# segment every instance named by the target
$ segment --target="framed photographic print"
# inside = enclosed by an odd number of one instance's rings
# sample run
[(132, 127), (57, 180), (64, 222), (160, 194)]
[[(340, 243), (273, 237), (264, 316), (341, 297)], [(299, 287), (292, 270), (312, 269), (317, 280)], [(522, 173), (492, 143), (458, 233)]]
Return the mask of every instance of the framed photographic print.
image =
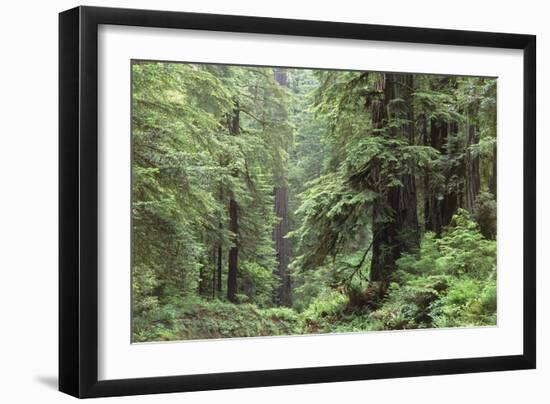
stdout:
[(523, 369), (535, 368), (535, 98), (535, 36), (524, 35), (156, 11), (80, 7), (60, 13), (60, 390), (78, 398)]

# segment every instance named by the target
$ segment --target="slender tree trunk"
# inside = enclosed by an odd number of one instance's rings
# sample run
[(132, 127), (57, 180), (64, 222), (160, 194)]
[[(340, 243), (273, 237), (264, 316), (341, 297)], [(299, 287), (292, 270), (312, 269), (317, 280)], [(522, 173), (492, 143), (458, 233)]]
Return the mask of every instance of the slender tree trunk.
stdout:
[[(216, 296), (216, 278), (217, 272), (215, 267), (212, 271), (211, 296), (213, 300)], [(217, 256), (216, 253), (216, 248), (213, 248), (212, 258), (212, 262), (214, 262), (215, 261)]]
[(395, 263), (399, 256), (399, 246), (397, 229), (397, 225), (395, 221), (383, 221), (379, 220), (381, 215), (385, 214), (385, 207), (396, 208), (399, 200), (397, 190), (395, 187), (388, 191), (385, 198), (381, 198), (375, 203), (373, 211), (373, 240), (370, 277), (371, 282), (386, 282), (395, 268)]
[(204, 269), (202, 265), (201, 266), (199, 270), (199, 278), (198, 293), (201, 297), (204, 294), (205, 290), (205, 282)]
[[(234, 198), (234, 194), (231, 194), (229, 205), (229, 229), (233, 234), (233, 246), (229, 249), (228, 260), (227, 293), (228, 300), (232, 302), (236, 302), (238, 263), (239, 247), (238, 234), (239, 226), (238, 222), (239, 210), (238, 202)], [(240, 120), (239, 115), (240, 113), (238, 103), (235, 107), (234, 113), (230, 120), (229, 130), (231, 134), (236, 136), (240, 131)], [(232, 175), (237, 176), (236, 172)]]
[(288, 186), (275, 187), (275, 212), (276, 216), (280, 221), (274, 225), (273, 237), (275, 244), (275, 249), (277, 256), (277, 274), (280, 280), (279, 288), (277, 288), (276, 303), (283, 306), (289, 306), (291, 302), (291, 291), (290, 278), (288, 273), (289, 255), (289, 242), (286, 236), (289, 230), (288, 209)]
[[(391, 269), (391, 264), (395, 259), (395, 235), (393, 223), (382, 218), (385, 213), (385, 204), (396, 199), (389, 194), (394, 193), (394, 189), (390, 189), (387, 195), (382, 194), (375, 200), (373, 210), (373, 240), (370, 276), (370, 280), (374, 282), (378, 282), (383, 280)], [(388, 87), (386, 84), (386, 74), (376, 74), (376, 81), (374, 84), (375, 97), (371, 104), (372, 121), (373, 129), (377, 130), (382, 129), (387, 119), (387, 108), (389, 100)]]
[(490, 191), (493, 195), (496, 201), (497, 193), (497, 146), (496, 141), (493, 148), (492, 167), (492, 172), (489, 183), (489, 189)]
[[(280, 282), (276, 292), (275, 303), (280, 306), (291, 306), (291, 284), (288, 269), (290, 253), (289, 248), (289, 241), (286, 237), (289, 230), (288, 203), (288, 187), (286, 177), (286, 167), (282, 167), (283, 172), (276, 173), (275, 177), (274, 198), (274, 204), (275, 214), (278, 220), (274, 227), (273, 233), (277, 262), (277, 275)], [(274, 77), (280, 86), (287, 86), (288, 82), (288, 77), (285, 69), (274, 69)], [(276, 119), (283, 120), (287, 120), (286, 116), (282, 114)]]
[[(440, 186), (435, 188), (430, 184), (428, 179), (425, 180), (425, 208), (424, 213), (426, 230), (435, 232), (436, 237), (440, 237), (444, 228), (449, 225), (458, 208), (461, 196), (456, 186), (450, 182), (453, 177), (462, 177), (462, 168), (457, 168), (451, 167), (442, 172), (445, 182)], [(439, 151), (442, 155), (446, 155), (446, 159), (454, 159), (453, 155), (457, 153), (456, 146), (454, 144), (458, 131), (458, 125), (453, 122), (449, 123), (442, 120), (430, 119), (429, 133), (425, 139), (425, 144), (430, 146)]]
[(218, 244), (217, 251), (217, 283), (216, 288), (218, 296), (221, 296), (222, 292), (222, 266), (223, 268), (222, 259), (222, 253), (223, 255), (222, 246)]
[(229, 229), (234, 235), (234, 244), (229, 251), (228, 265), (227, 296), (228, 300), (232, 302), (236, 302), (237, 282), (238, 260), (238, 254), (239, 252), (237, 236), (238, 232), (238, 203), (231, 197), (229, 205), (229, 212), (230, 222)]
[[(431, 180), (432, 182), (431, 173), (428, 172), (423, 178), (423, 186), (424, 208), (424, 231), (435, 231), (435, 223), (436, 219), (435, 214), (435, 210), (433, 206), (434, 201)], [(428, 119), (425, 115), (423, 123), (423, 132), (422, 143), (425, 145), (429, 145), (433, 147), (432, 140), (433, 129), (431, 128), (433, 124), (433, 120), (428, 121)], [(431, 130), (427, 130), (429, 126)]]
[[(445, 185), (440, 202), (441, 207), (440, 211), (442, 227), (447, 227), (451, 222), (453, 216), (457, 211), (460, 206), (460, 201), (462, 197), (462, 190), (451, 181), (453, 177), (464, 178), (464, 169), (460, 167), (456, 169), (451, 168), (445, 175), (446, 180)], [(453, 146), (457, 141), (459, 130), (458, 124), (455, 122), (444, 123), (447, 132), (445, 149), (450, 160), (457, 159), (457, 154), (462, 153), (456, 145)], [(441, 228), (438, 235), (441, 236)]]
[[(223, 252), (222, 245), (220, 240), (217, 247), (217, 284), (214, 290), (217, 290), (217, 294), (221, 297), (222, 293), (222, 284)], [(219, 202), (223, 204), (224, 198), (223, 188), (220, 183), (219, 196)], [(223, 228), (223, 224), (221, 216), (219, 220), (219, 223), (220, 239)]]
[(475, 116), (477, 112), (477, 108), (471, 108), (468, 112), (468, 119), (466, 131), (467, 142), (466, 144), (465, 167), (466, 174), (465, 179), (465, 208), (469, 211), (473, 213), (475, 208), (475, 202), (480, 189), (479, 155), (472, 153), (471, 146), (479, 143), (479, 134), (475, 122), (471, 121), (473, 116)]

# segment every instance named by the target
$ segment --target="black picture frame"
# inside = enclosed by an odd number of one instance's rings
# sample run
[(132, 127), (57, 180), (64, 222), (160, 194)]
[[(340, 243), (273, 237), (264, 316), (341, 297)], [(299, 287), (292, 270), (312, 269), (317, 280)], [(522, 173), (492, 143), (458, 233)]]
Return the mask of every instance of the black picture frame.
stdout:
[[(87, 7), (78, 7), (59, 14), (59, 346), (59, 390), (79, 398), (282, 385), (496, 371), (536, 368), (536, 139), (535, 134), (536, 106), (536, 36), (526, 35), (313, 21), (175, 12)], [(523, 130), (524, 153), (523, 160), (523, 221), (523, 355), (471, 358), (257, 371), (98, 381), (98, 372), (98, 57), (98, 28), (99, 24), (168, 28), (350, 39), (517, 49), (523, 50), (524, 59)]]

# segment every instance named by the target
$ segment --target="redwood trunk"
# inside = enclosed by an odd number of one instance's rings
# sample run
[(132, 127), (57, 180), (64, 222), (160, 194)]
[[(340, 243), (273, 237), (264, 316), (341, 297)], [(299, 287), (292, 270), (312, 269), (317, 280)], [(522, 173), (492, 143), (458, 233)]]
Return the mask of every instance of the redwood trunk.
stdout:
[(492, 167), (492, 172), (490, 180), (489, 188), (495, 199), (496, 201), (497, 193), (497, 148), (496, 141), (493, 148)]
[(234, 235), (234, 244), (229, 251), (228, 266), (227, 291), (227, 297), (229, 301), (236, 302), (237, 282), (238, 260), (238, 251), (239, 251), (237, 238), (238, 230), (238, 203), (231, 197), (229, 205), (229, 216), (230, 220), (229, 229)]
[(222, 265), (223, 267), (222, 260), (222, 255), (223, 253), (221, 244), (219, 244), (217, 250), (217, 283), (216, 287), (218, 294), (218, 296), (221, 296), (222, 290)]
[[(238, 262), (239, 249), (238, 234), (239, 226), (238, 222), (239, 212), (239, 207), (234, 195), (232, 192), (229, 203), (229, 229), (233, 235), (233, 244), (229, 251), (228, 256), (227, 294), (228, 301), (236, 302), (237, 284)], [(240, 131), (240, 113), (238, 103), (235, 107), (233, 115), (230, 120), (229, 125), (229, 129), (230, 133), (236, 136)], [(234, 172), (233, 176), (238, 176), (238, 172)]]
[[(217, 284), (214, 286), (217, 291), (218, 296), (222, 297), (222, 280), (223, 258), (223, 251), (221, 243), (221, 240), (220, 240), (217, 247)], [(219, 196), (219, 202), (223, 204), (224, 198), (223, 188), (220, 183)], [(219, 223), (220, 239), (223, 228), (223, 224), (221, 216), (219, 220)]]
[[(280, 306), (291, 306), (291, 284), (288, 269), (290, 253), (289, 248), (289, 241), (286, 237), (289, 230), (288, 203), (288, 189), (285, 168), (282, 168), (283, 172), (275, 173), (274, 202), (274, 208), (276, 217), (278, 221), (275, 225), (273, 232), (273, 239), (275, 248), (277, 263), (277, 275), (279, 279), (279, 285), (275, 293), (275, 303)], [(274, 77), (280, 86), (288, 86), (288, 78), (286, 70), (282, 69), (274, 69)], [(282, 120), (288, 118), (282, 114), (276, 118)]]
[(275, 244), (275, 248), (277, 260), (277, 275), (280, 281), (276, 296), (276, 304), (284, 306), (289, 306), (291, 302), (291, 289), (290, 278), (288, 273), (289, 257), (289, 242), (286, 236), (289, 230), (288, 209), (288, 186), (275, 187), (275, 214), (279, 221), (274, 228), (273, 237)]
[[(456, 176), (461, 176), (460, 172), (455, 168), (450, 168), (443, 172), (446, 181), (438, 187), (434, 188), (426, 181), (425, 186), (426, 191), (425, 198), (425, 212), (424, 210), (426, 230), (435, 232), (436, 236), (440, 237), (443, 229), (449, 225), (453, 215), (455, 214), (459, 206), (460, 195), (456, 187), (450, 184), (449, 180)], [(451, 145), (453, 142), (448, 139), (456, 137), (458, 127), (456, 123), (450, 123), (440, 120), (431, 119), (430, 124), (430, 131), (426, 143), (444, 155), (450, 160), (456, 151)]]
[[(469, 211), (473, 213), (475, 209), (475, 202), (480, 190), (479, 156), (472, 152), (471, 146), (479, 143), (479, 135), (475, 123), (470, 122), (470, 117), (467, 124), (467, 138), (465, 162), (465, 169), (466, 173), (465, 180), (465, 208)], [(471, 116), (475, 116), (476, 108), (472, 108), (469, 115)]]
[[(402, 253), (417, 247), (419, 238), (419, 228), (417, 216), (417, 210), (416, 187), (414, 175), (408, 173), (401, 176), (401, 186), (394, 186), (386, 190), (379, 190), (380, 195), (375, 203), (373, 211), (373, 241), (370, 280), (374, 282), (382, 282), (382, 291), (396, 269), (396, 262), (400, 257)], [(391, 117), (388, 114), (388, 108), (391, 100), (399, 96), (406, 98), (411, 98), (412, 77), (386, 74), (379, 74), (375, 89), (381, 95), (372, 102), (372, 116), (374, 129), (383, 129)], [(413, 111), (409, 110), (392, 112), (393, 117), (408, 118), (409, 122), (403, 125), (400, 130), (391, 130), (387, 132), (387, 136), (404, 136), (410, 143), (414, 142)], [(390, 218), (383, 219), (389, 212)]]

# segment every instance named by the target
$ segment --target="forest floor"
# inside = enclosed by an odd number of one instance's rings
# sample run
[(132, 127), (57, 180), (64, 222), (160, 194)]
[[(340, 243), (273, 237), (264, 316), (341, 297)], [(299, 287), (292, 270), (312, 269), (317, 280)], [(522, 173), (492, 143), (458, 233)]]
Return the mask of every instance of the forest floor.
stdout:
[[(164, 313), (159, 316), (159, 320), (150, 326), (147, 333), (135, 334), (135, 342), (158, 340), (178, 340), (201, 339), (230, 338), (265, 336), (295, 335), (317, 333), (355, 331), (364, 331), (368, 329), (367, 311), (364, 316), (359, 316), (357, 312), (346, 314), (346, 307), (343, 296), (335, 295), (325, 301), (323, 305), (305, 311), (301, 313), (291, 308), (282, 307), (270, 308), (261, 308), (253, 304), (241, 304), (237, 305), (219, 300), (206, 301), (201, 299), (178, 307), (171, 306), (165, 307)], [(358, 319), (362, 317), (362, 326), (357, 327)], [(356, 327), (349, 328), (354, 322)]]
[[(235, 304), (220, 300), (193, 299), (177, 305), (168, 304), (154, 314), (146, 324), (134, 325), (134, 342), (253, 337), (348, 332), (356, 332), (466, 326), (487, 326), (496, 325), (496, 307), (494, 307), (493, 285), (485, 286), (480, 289), (475, 299), (471, 296), (458, 296), (456, 291), (451, 290), (452, 303), (448, 302), (449, 293), (445, 280), (439, 277), (432, 277), (423, 287), (413, 286), (394, 290), (376, 307), (357, 307), (352, 305), (347, 295), (337, 291), (333, 291), (313, 302), (302, 313), (288, 307), (261, 308), (253, 304)], [(459, 310), (465, 314), (457, 317), (455, 310)], [(459, 299), (463, 299), (467, 306), (461, 305)]]

